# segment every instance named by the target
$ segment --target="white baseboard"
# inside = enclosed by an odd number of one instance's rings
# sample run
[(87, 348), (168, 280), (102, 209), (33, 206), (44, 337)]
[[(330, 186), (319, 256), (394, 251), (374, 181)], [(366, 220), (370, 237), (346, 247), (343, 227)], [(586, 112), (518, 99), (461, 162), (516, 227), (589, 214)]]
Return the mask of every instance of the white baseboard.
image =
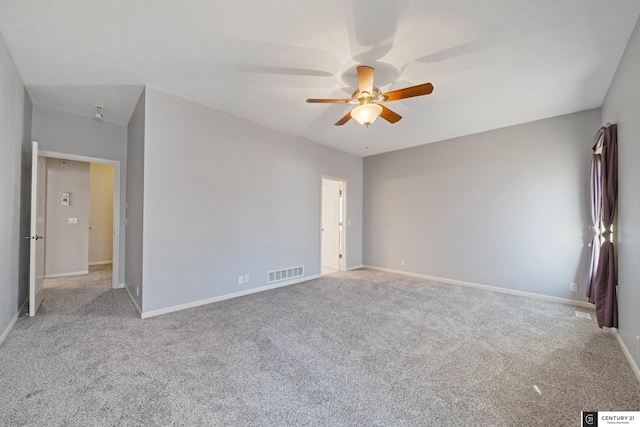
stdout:
[(299, 283), (319, 278), (322, 276), (318, 274), (319, 275), (308, 276), (288, 281), (256, 288), (206, 299), (178, 305), (150, 311), (142, 312), (141, 317), (144, 319), (156, 316), (187, 309), (220, 301), (239, 297), (251, 294)]
[(102, 265), (111, 264), (113, 263), (112, 260), (108, 260), (104, 261), (90, 262), (88, 264), (89, 266)]
[(464, 286), (478, 288), (496, 292), (541, 299), (563, 303), (589, 308), (594, 308), (594, 305), (588, 302), (569, 299), (528, 292), (515, 290), (463, 281), (413, 273), (385, 268), (365, 265), (364, 264), (363, 268), (380, 271), (412, 277)]
[(124, 283), (119, 283), (121, 284), (118, 284), (114, 286), (111, 287), (114, 289), (120, 289), (125, 288), (125, 287)]
[(638, 366), (632, 356), (631, 353), (624, 343), (620, 337), (616, 328), (610, 328), (616, 338), (618, 342), (634, 373), (640, 383), (640, 370)]
[(89, 274), (89, 270), (85, 270), (83, 271), (79, 271), (63, 273), (51, 274), (47, 274), (45, 275), (45, 279), (46, 279), (71, 276), (84, 275)]
[(18, 318), (19, 313), (20, 312), (16, 313), (13, 319), (2, 333), (2, 335), (0, 335), (0, 344), (1, 346), (5, 339), (8, 335), (15, 324)]
[(346, 270), (349, 271), (355, 270), (363, 268), (363, 266), (361, 263), (360, 265), (348, 267), (347, 268)]
[(123, 284), (122, 286), (123, 286), (130, 298), (133, 303), (136, 310), (142, 319), (142, 313), (141, 309), (138, 305), (135, 299), (131, 293), (128, 286), (127, 286)]
[(0, 345), (3, 345), (2, 344), (10, 332), (17, 321), (18, 318), (20, 313), (24, 308), (27, 302), (26, 300), (25, 300), (12, 320), (2, 333), (0, 336)]

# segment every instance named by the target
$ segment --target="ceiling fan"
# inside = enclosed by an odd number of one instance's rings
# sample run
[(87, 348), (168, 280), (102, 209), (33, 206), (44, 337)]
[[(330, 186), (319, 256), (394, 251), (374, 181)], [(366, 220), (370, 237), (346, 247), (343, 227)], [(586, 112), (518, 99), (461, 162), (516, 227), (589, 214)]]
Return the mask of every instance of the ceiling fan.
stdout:
[(373, 86), (374, 68), (367, 66), (357, 66), (358, 87), (353, 94), (351, 99), (307, 99), (306, 103), (339, 103), (360, 104), (347, 114), (334, 125), (339, 126), (343, 125), (352, 118), (356, 119), (359, 123), (367, 127), (373, 123), (379, 115), (392, 124), (397, 122), (403, 117), (387, 108), (380, 103), (393, 101), (406, 98), (430, 94), (433, 90), (433, 85), (428, 83), (383, 93), (377, 87)]

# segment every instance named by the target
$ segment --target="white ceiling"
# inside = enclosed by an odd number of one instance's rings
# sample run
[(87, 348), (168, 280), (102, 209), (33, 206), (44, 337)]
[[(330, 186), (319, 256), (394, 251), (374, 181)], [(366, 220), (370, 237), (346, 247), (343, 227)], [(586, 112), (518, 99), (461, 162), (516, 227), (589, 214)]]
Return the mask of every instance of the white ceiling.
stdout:
[[(0, 28), (34, 103), (91, 117), (96, 103), (104, 106), (105, 119), (126, 125), (144, 84), (286, 132), (361, 156), (370, 155), (602, 106), (603, 100), (640, 11), (638, 0), (415, 0), (323, 0), (235, 1), (81, 0), (0, 0)], [(375, 84), (385, 91), (427, 82), (434, 84), (434, 94), (385, 104), (405, 118), (394, 126), (381, 119), (367, 129), (353, 120), (340, 128), (332, 125), (353, 106), (305, 103), (306, 98), (349, 97), (356, 85), (355, 66), (363, 64), (376, 68)]]

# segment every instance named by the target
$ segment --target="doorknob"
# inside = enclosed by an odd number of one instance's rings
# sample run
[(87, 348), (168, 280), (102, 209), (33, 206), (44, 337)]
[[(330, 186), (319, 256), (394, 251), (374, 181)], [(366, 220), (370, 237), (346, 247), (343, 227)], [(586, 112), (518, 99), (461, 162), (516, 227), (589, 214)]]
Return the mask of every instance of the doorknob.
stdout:
[(45, 237), (41, 236), (36, 235), (35, 238), (35, 240), (44, 239), (44, 238)]

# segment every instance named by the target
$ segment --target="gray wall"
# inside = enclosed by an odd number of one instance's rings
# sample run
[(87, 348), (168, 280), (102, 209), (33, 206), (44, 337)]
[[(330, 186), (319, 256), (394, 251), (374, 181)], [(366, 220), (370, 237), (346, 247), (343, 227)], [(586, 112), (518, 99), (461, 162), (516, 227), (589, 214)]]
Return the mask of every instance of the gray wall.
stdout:
[(602, 122), (618, 123), (619, 165), (619, 184), (617, 240), (619, 324), (618, 332), (623, 341), (632, 354), (637, 365), (640, 365), (640, 357), (636, 352), (635, 336), (640, 335), (640, 288), (639, 284), (640, 272), (640, 198), (637, 193), (640, 179), (640, 85), (637, 80), (640, 75), (640, 22), (635, 28), (619, 66), (602, 108)]
[[(120, 161), (121, 173), (120, 189), (121, 193), (121, 199), (124, 200), (126, 188), (127, 129), (125, 126), (80, 116), (40, 106), (34, 104), (33, 112), (32, 138), (39, 143), (39, 150), (56, 152), (103, 159)], [(125, 230), (125, 203), (121, 201), (120, 228), (120, 240), (119, 283), (124, 284)]]
[[(45, 236), (45, 277), (54, 277), (71, 274), (88, 274), (89, 224), (90, 200), (90, 164), (86, 162), (72, 161), (66, 161), (67, 165), (63, 166), (60, 159), (54, 158), (48, 158), (46, 162), (47, 176), (46, 221)], [(65, 192), (70, 194), (70, 205), (62, 205), (62, 196)], [(77, 218), (77, 224), (69, 224), (68, 218)]]
[[(588, 181), (591, 139), (600, 124), (600, 111), (597, 109), (364, 158), (364, 264), (421, 274), (583, 301), (585, 289), (589, 216), (589, 194)], [(578, 293), (569, 292), (570, 281), (579, 283)]]
[[(306, 277), (320, 274), (320, 226), (321, 174), (348, 179), (348, 217), (353, 223), (348, 229), (347, 266), (361, 265), (362, 217), (362, 159), (331, 148), (325, 147), (147, 87), (146, 92), (146, 133), (144, 147), (144, 252), (143, 270), (144, 290), (143, 310), (149, 311), (228, 294), (266, 285), (267, 271), (304, 265)], [(250, 282), (239, 286), (238, 275), (250, 274)]]
[[(32, 143), (31, 133), (33, 105), (25, 89), (24, 96), (23, 131), (22, 148), (21, 179), (20, 216), (20, 237), (29, 236), (30, 232), (31, 183)], [(21, 237), (19, 247), (19, 296), (18, 301), (24, 301), (28, 298), (29, 288), (30, 241)]]
[(144, 89), (128, 124), (127, 166), (126, 201), (127, 232), (126, 239), (126, 277), (125, 284), (136, 301), (138, 307), (142, 310), (143, 281), (142, 283), (143, 239), (144, 184), (144, 152), (145, 130), (145, 91)]
[(24, 173), (23, 162), (23, 144), (29, 144), (29, 126), (31, 103), (4, 40), (0, 34), (0, 201), (0, 272), (0, 335), (2, 335), (15, 317), (26, 296), (23, 257), (25, 247), (21, 234), (28, 223), (21, 222), (21, 198), (22, 194), (21, 179)]

